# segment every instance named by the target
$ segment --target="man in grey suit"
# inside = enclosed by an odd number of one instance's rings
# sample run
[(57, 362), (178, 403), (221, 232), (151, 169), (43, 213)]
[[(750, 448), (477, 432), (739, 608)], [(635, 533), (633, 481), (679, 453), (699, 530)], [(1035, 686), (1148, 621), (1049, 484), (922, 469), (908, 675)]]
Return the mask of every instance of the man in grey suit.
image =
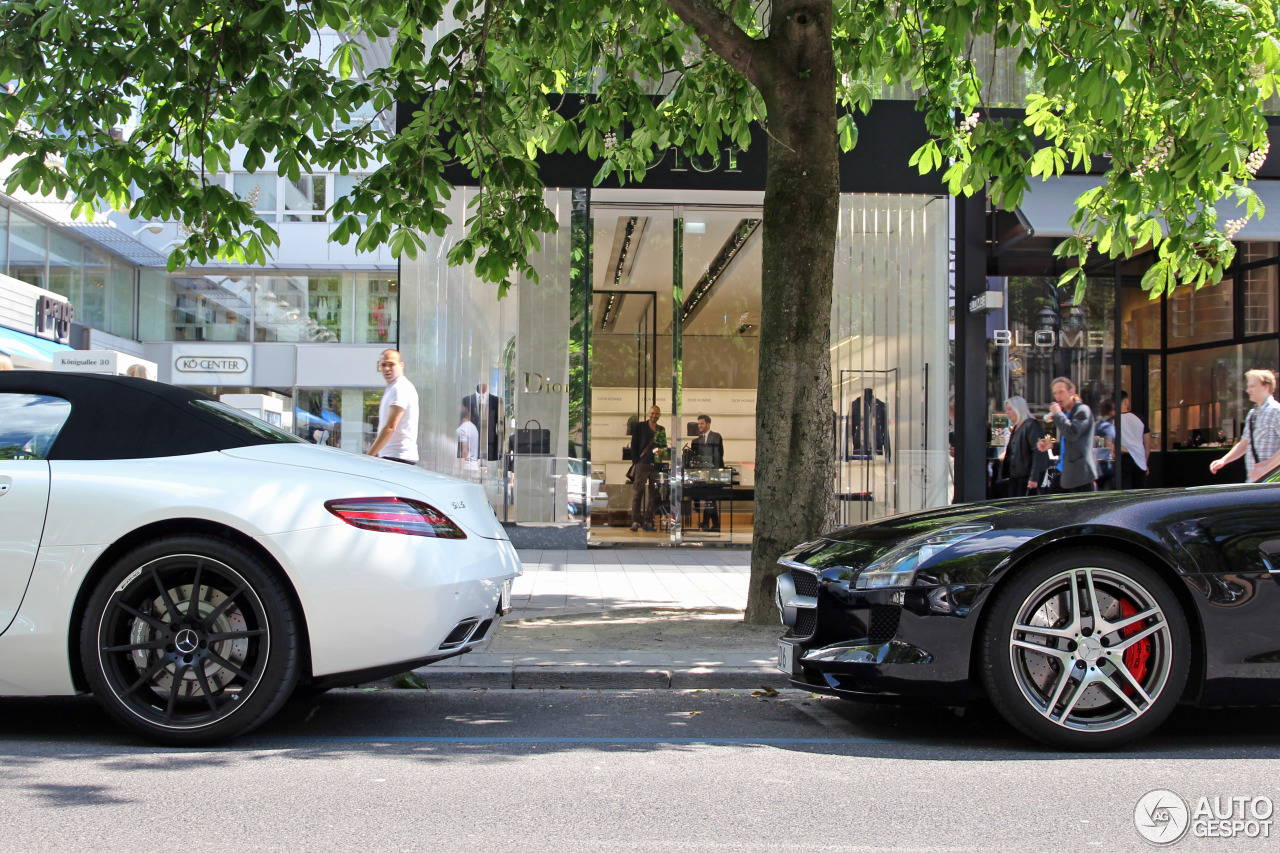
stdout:
[[(1100, 475), (1094, 449), (1095, 426), (1092, 412), (1078, 397), (1075, 384), (1068, 377), (1058, 377), (1051, 381), (1051, 393), (1054, 400), (1046, 418), (1056, 424), (1060, 440), (1060, 489), (1064, 492), (1089, 492), (1097, 490), (1096, 481)], [(1043, 437), (1038, 444), (1039, 449), (1048, 450), (1053, 441)]]

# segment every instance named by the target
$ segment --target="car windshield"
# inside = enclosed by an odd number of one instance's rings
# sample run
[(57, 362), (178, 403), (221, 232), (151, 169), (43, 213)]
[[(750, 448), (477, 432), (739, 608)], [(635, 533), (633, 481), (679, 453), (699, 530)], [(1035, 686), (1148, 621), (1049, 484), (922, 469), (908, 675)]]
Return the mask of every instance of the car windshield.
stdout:
[(269, 424), (262, 420), (220, 402), (212, 400), (197, 399), (190, 401), (194, 406), (251, 433), (256, 437), (270, 443), (306, 443), (304, 440)]

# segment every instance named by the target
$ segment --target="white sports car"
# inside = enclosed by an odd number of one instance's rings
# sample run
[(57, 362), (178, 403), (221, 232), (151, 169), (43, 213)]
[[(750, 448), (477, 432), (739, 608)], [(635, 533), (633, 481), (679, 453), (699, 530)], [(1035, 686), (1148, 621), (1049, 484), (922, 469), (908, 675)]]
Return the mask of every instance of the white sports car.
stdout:
[(91, 691), (114, 718), (147, 737), (171, 745), (208, 744), (241, 734), (269, 719), (297, 688), (313, 690), (370, 680), (466, 652), (484, 644), (509, 606), (511, 581), (520, 573), (520, 561), (480, 487), (412, 467), (312, 445), (194, 391), (127, 377), (0, 371), (0, 695), (59, 695)]

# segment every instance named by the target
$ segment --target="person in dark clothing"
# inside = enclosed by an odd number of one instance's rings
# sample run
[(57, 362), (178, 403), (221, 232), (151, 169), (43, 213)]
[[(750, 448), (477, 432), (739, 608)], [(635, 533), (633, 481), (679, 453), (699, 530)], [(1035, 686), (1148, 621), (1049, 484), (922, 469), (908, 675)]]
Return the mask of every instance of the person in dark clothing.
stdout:
[(658, 423), (661, 413), (660, 408), (655, 405), (650, 408), (648, 420), (636, 424), (631, 438), (631, 457), (635, 471), (631, 515), (632, 519), (631, 530), (636, 532), (642, 528), (647, 531), (655, 531), (654, 521), (655, 511), (660, 498), (657, 463), (654, 451), (655, 446), (665, 446), (665, 428)]
[(480, 459), (495, 460), (499, 459), (499, 427), (501, 419), (501, 401), (498, 396), (489, 393), (487, 384), (476, 385), (476, 393), (470, 396), (469, 402), (473, 421), (481, 438)]
[[(691, 442), (691, 467), (717, 469), (724, 467), (724, 450), (722, 436), (710, 429), (711, 417), (701, 413), (697, 418), (698, 437)], [(710, 532), (720, 532), (720, 518), (718, 501), (706, 500), (703, 505), (700, 529)]]
[[(1091, 492), (1097, 490), (1098, 466), (1094, 450), (1094, 417), (1091, 409), (1080, 400), (1074, 382), (1066, 377), (1057, 377), (1051, 381), (1051, 392), (1054, 400), (1046, 417), (1056, 424), (1060, 438), (1060, 487), (1062, 492)], [(1039, 449), (1047, 451), (1052, 443), (1047, 438), (1040, 440)]]
[(1010, 418), (1011, 432), (1002, 463), (1003, 472), (1009, 483), (1009, 497), (1016, 497), (1038, 494), (1049, 463), (1048, 453), (1038, 448), (1038, 441), (1046, 435), (1040, 423), (1032, 417), (1026, 399), (1015, 395), (1006, 402), (1006, 412)]

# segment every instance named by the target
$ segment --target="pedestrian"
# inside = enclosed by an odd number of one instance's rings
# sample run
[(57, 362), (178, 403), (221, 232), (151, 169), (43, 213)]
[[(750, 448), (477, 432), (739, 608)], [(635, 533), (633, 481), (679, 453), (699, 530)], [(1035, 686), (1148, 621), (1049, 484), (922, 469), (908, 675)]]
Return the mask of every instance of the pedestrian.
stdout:
[(1097, 483), (1098, 489), (1111, 489), (1115, 470), (1114, 466), (1116, 433), (1114, 421), (1115, 407), (1110, 398), (1105, 398), (1100, 402), (1094, 428), (1095, 438), (1100, 438), (1101, 442), (1095, 441), (1095, 456), (1097, 460), (1099, 473)]
[[(1052, 402), (1046, 420), (1050, 420), (1057, 426), (1059, 437), (1059, 467), (1061, 471), (1059, 486), (1062, 492), (1089, 492), (1097, 490), (1098, 468), (1094, 450), (1094, 421), (1092, 411), (1079, 399), (1074, 382), (1066, 377), (1058, 377), (1051, 381)], [(1037, 448), (1047, 451), (1052, 443), (1047, 437), (1040, 440)]]
[(1246, 393), (1255, 406), (1248, 412), (1241, 438), (1228, 453), (1210, 464), (1211, 473), (1217, 474), (1226, 464), (1244, 456), (1248, 482), (1256, 482), (1280, 464), (1280, 404), (1274, 398), (1276, 382), (1275, 374), (1271, 370), (1254, 369), (1246, 372)]
[(378, 430), (374, 440), (367, 453), (373, 456), (413, 465), (419, 460), (417, 444), (419, 409), (418, 395), (413, 385), (404, 375), (404, 364), (400, 353), (394, 349), (383, 350), (377, 365), (387, 385), (379, 405)]
[(461, 402), (460, 417), (460, 423), (455, 432), (457, 443), (457, 458), (463, 461), (464, 470), (478, 465), (481, 441), (479, 431), (474, 421), (475, 416), (472, 406), (473, 397), (464, 397)]
[[(690, 467), (706, 469), (720, 469), (724, 467), (724, 450), (722, 436), (711, 429), (711, 417), (701, 413), (697, 418), (698, 437), (691, 442)], [(720, 533), (720, 523), (719, 502), (712, 500), (704, 500), (702, 510), (702, 517), (698, 527), (707, 532)]]
[(1148, 469), (1145, 425), (1139, 416), (1131, 411), (1128, 392), (1121, 390), (1121, 460), (1120, 465), (1121, 489), (1145, 489)]
[(1038, 494), (1049, 464), (1048, 452), (1039, 448), (1039, 440), (1045, 436), (1043, 427), (1032, 417), (1026, 400), (1019, 395), (1007, 399), (1005, 409), (1011, 424), (1009, 437), (1002, 463), (1004, 478), (1008, 480), (1009, 498)]
[(656, 404), (650, 407), (648, 421), (635, 423), (631, 441), (631, 458), (634, 470), (634, 481), (631, 514), (632, 520), (631, 531), (638, 531), (642, 528), (651, 532), (655, 530), (654, 517), (660, 495), (657, 464), (654, 452), (655, 445), (665, 447), (665, 428), (658, 423), (662, 411)]

